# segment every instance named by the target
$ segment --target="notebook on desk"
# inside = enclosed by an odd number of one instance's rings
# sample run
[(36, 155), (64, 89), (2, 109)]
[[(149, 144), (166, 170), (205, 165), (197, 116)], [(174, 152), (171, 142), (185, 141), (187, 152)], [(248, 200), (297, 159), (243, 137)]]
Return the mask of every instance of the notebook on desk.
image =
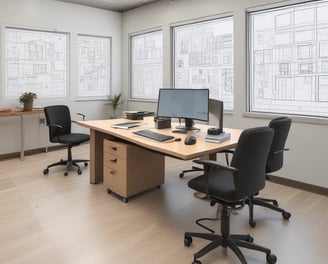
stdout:
[(129, 128), (136, 127), (141, 125), (141, 122), (124, 122), (122, 123), (118, 123), (111, 126), (114, 128), (129, 129)]
[(221, 143), (222, 142), (230, 139), (231, 138), (231, 134), (227, 132), (223, 132), (217, 135), (208, 135), (208, 133), (205, 137), (205, 141), (217, 143)]

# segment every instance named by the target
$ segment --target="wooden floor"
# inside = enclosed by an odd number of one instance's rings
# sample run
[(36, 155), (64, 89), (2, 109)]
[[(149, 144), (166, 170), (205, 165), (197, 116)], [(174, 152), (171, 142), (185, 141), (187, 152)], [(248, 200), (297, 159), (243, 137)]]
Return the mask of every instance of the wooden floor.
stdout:
[[(192, 163), (166, 158), (165, 184), (159, 189), (154, 189), (132, 198), (125, 204), (112, 194), (107, 194), (106, 189), (102, 184), (90, 185), (88, 168), (82, 170), (82, 176), (72, 171), (65, 178), (62, 167), (51, 169), (49, 175), (44, 176), (42, 172), (46, 165), (66, 156), (64, 149), (25, 157), (25, 161), (15, 159), (0, 161), (0, 263), (49, 263), (140, 264), (178, 264), (191, 263), (195, 252), (206, 244), (200, 239), (194, 239), (192, 245), (188, 248), (183, 245), (184, 231), (203, 231), (193, 221), (200, 217), (214, 217), (216, 208), (211, 207), (207, 201), (195, 198), (192, 190), (186, 186), (191, 174), (180, 180), (178, 173), (184, 168), (188, 168)], [(248, 207), (231, 216), (231, 230), (235, 233), (249, 233), (255, 238), (255, 242), (271, 248), (278, 259), (277, 263), (288, 264), (327, 264), (328, 255), (327, 244), (328, 232), (328, 197), (306, 192), (268, 182), (262, 196), (278, 198), (281, 206), (293, 213), (290, 221), (282, 220), (281, 214), (264, 208), (255, 207), (257, 225), (254, 229), (248, 226)], [(227, 263), (240, 263), (230, 250), (220, 248), (201, 258), (202, 264)], [(249, 263), (266, 263), (265, 254), (243, 250)], [(78, 158), (89, 158), (88, 144), (73, 149), (73, 157)], [(219, 227), (217, 222), (213, 226)]]

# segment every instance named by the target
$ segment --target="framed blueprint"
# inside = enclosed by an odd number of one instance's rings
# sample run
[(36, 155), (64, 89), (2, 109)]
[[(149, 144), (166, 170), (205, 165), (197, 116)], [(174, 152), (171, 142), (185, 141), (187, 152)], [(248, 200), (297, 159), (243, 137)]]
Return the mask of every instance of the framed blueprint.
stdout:
[(156, 30), (154, 31), (130, 35), (130, 54), (131, 58), (130, 65), (130, 80), (131, 98), (136, 99), (157, 99), (159, 90), (163, 85), (163, 35), (162, 30)]
[(328, 1), (313, 1), (307, 3), (257, 11), (249, 12), (249, 112), (288, 114), (304, 116), (328, 117)]
[(101, 97), (109, 95), (110, 90), (111, 76), (111, 37), (94, 36), (78, 34), (78, 96), (82, 97), (85, 96), (90, 97), (95, 96), (99, 96)]
[(54, 32), (11, 27), (5, 27), (4, 31), (5, 35), (5, 88), (5, 98), (18, 98), (20, 94), (26, 91), (36, 92), (39, 98), (60, 97), (64, 97), (67, 95), (68, 57), (67, 51), (68, 37), (67, 33)]
[(208, 88), (210, 91), (210, 98), (216, 99), (224, 101), (224, 108), (227, 110), (233, 110), (233, 17), (224, 17), (209, 20), (174, 26), (172, 28), (174, 44), (173, 43), (174, 79), (173, 87), (180, 88)]

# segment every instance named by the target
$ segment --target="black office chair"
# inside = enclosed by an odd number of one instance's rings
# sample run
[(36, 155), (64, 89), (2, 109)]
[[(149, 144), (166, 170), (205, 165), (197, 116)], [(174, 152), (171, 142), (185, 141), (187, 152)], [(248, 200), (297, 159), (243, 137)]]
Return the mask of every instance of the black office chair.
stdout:
[[(76, 146), (82, 143), (89, 141), (90, 137), (88, 134), (78, 133), (71, 133), (71, 118), (69, 108), (65, 105), (54, 105), (52, 106), (48, 106), (44, 108), (46, 119), (47, 125), (49, 128), (49, 138), (50, 142), (55, 143), (60, 143), (66, 145), (68, 148), (68, 155), (67, 160), (61, 160), (48, 166), (42, 171), (45, 175), (49, 173), (49, 168), (54, 166), (61, 165), (67, 166), (64, 175), (67, 176), (69, 167), (73, 166), (77, 167), (77, 173), (82, 174), (80, 166), (76, 163), (83, 162), (87, 167), (89, 160), (78, 159), (72, 160), (72, 147)], [(83, 117), (84, 120), (84, 114)]]
[(248, 263), (239, 247), (264, 252), (268, 263), (275, 263), (277, 259), (275, 255), (271, 254), (271, 250), (253, 243), (253, 238), (249, 235), (236, 235), (230, 234), (230, 214), (231, 210), (241, 209), (245, 204), (249, 196), (254, 195), (264, 188), (265, 184), (265, 167), (274, 132), (270, 127), (258, 127), (244, 130), (240, 137), (232, 159), (230, 167), (220, 165), (217, 161), (203, 160), (195, 160), (195, 163), (203, 164), (205, 169), (204, 175), (193, 178), (188, 182), (188, 186), (193, 189), (200, 192), (206, 193), (211, 200), (211, 205), (218, 203), (222, 205), (221, 218), (221, 234), (209, 233), (203, 233), (185, 232), (184, 241), (185, 246), (190, 246), (193, 237), (196, 237), (212, 241), (209, 244), (195, 254), (193, 264), (201, 264), (201, 262), (197, 259), (219, 246), (228, 247), (237, 255), (242, 264)]
[[(268, 126), (274, 130), (274, 135), (270, 149), (266, 165), (266, 174), (270, 173), (275, 172), (281, 169), (283, 165), (283, 152), (289, 149), (285, 149), (285, 145), (287, 138), (291, 125), (292, 120), (288, 117), (281, 117), (271, 120)], [(257, 197), (252, 195), (245, 201), (249, 206), (249, 222), (250, 226), (255, 227), (256, 223), (253, 217), (254, 205), (262, 206), (276, 211), (281, 212), (284, 219), (289, 219), (291, 216), (291, 214), (278, 206), (278, 202), (273, 199), (268, 199)]]

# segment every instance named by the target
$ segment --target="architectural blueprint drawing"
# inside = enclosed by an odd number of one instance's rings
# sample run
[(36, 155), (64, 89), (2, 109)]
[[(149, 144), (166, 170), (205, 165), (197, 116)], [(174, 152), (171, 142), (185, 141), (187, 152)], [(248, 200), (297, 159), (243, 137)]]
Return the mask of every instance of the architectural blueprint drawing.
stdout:
[(250, 13), (250, 26), (251, 32), (250, 77), (250, 110), (257, 112), (285, 113), (299, 115), (321, 116), (328, 117), (328, 15), (328, 1), (319, 1), (310, 3), (269, 10), (261, 12)]
[(158, 91), (163, 85), (163, 70), (162, 72), (163, 64), (163, 41), (162, 32), (161, 30), (138, 35), (131, 36), (131, 54), (132, 58), (131, 65), (131, 94), (132, 98), (158, 99)]
[(233, 110), (233, 17), (229, 17), (197, 23), (174, 27), (174, 87), (179, 88), (210, 88), (210, 98), (223, 100), (225, 109)]
[(109, 95), (110, 85), (110, 61), (111, 39), (108, 37), (102, 37), (83, 35), (78, 35), (78, 61), (79, 65), (78, 80), (78, 96), (104, 96)]
[(5, 64), (6, 97), (11, 98), (17, 98), (22, 93), (26, 91), (31, 91), (36, 92), (39, 98), (46, 97), (66, 97), (67, 79), (67, 34), (14, 28), (5, 27)]

